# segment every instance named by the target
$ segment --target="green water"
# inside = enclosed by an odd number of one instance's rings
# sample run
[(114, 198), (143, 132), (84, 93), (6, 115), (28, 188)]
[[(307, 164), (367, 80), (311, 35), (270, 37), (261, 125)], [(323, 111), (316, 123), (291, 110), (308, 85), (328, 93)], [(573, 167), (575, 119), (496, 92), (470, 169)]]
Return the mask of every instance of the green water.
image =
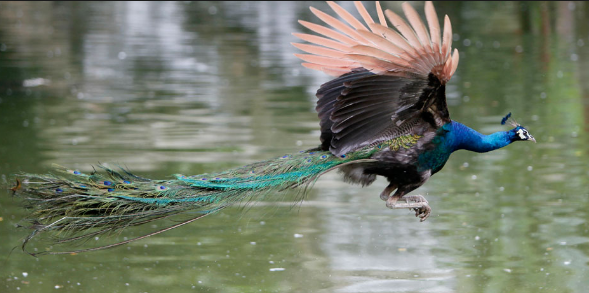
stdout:
[[(486, 154), (455, 152), (444, 169), (414, 193), (426, 195), (434, 213), (422, 224), (408, 211), (387, 209), (378, 196), (387, 183), (382, 178), (368, 188), (344, 184), (337, 172), (322, 177), (303, 204), (292, 208), (289, 203), (268, 203), (243, 209), (231, 208), (178, 229), (115, 249), (78, 255), (30, 257), (18, 248), (27, 231), (15, 225), (26, 215), (10, 192), (0, 191), (0, 292), (587, 292), (589, 281), (589, 41), (589, 4), (575, 3), (437, 3), (438, 15), (449, 14), (454, 28), (454, 45), (460, 52), (460, 65), (447, 90), (451, 117), (484, 133), (508, 129), (498, 123), (509, 112), (532, 133), (539, 143), (520, 143)], [(329, 77), (301, 67), (290, 42), (297, 41), (290, 33), (305, 31), (296, 20), (318, 21), (308, 10), (309, 3), (228, 3), (206, 2), (154, 3), (53, 3), (1, 2), (0, 7), (0, 184), (6, 185), (14, 172), (48, 172), (53, 162), (86, 172), (99, 162), (121, 163), (143, 177), (162, 178), (174, 173), (194, 174), (215, 171), (317, 146), (319, 132), (314, 93)], [(141, 228), (131, 234), (137, 236), (163, 227), (170, 222)], [(45, 250), (49, 244), (34, 240), (29, 249)], [(399, 3), (385, 3), (385, 7), (401, 12)], [(330, 11), (325, 3), (313, 3), (315, 7)], [(423, 3), (413, 4), (421, 12)]]

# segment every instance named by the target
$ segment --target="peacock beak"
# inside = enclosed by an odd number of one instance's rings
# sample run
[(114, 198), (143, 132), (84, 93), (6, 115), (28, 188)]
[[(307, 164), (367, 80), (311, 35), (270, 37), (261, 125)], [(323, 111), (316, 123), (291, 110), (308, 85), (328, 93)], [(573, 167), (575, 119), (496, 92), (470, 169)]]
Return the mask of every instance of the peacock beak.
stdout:
[(528, 140), (530, 140), (534, 142), (535, 144), (536, 142), (536, 141), (534, 137), (530, 135)]

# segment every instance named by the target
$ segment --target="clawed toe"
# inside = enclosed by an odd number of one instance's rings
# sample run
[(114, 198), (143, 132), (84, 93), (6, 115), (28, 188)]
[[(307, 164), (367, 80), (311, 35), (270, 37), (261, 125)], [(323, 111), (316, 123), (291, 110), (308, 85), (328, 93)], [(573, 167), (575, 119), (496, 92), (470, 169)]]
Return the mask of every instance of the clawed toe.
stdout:
[(422, 206), (418, 208), (414, 208), (415, 214), (415, 216), (420, 218), (420, 222), (424, 221), (428, 218), (431, 213), (431, 208), (428, 203), (424, 196), (420, 195), (413, 195), (409, 196), (405, 196), (404, 198), (408, 204), (411, 201), (416, 203), (420, 203), (423, 205)]
[[(414, 210), (416, 217), (419, 217), (421, 222), (425, 221), (429, 216), (432, 210), (424, 196), (420, 195), (409, 195), (405, 196), (406, 192), (411, 191), (404, 189), (397, 189), (394, 195), (390, 196), (390, 193), (398, 187), (394, 184), (389, 184), (385, 189), (380, 195), (381, 199), (386, 201), (386, 207), (393, 209), (405, 209)], [(404, 199), (405, 203), (400, 203), (397, 201)]]
[(426, 203), (423, 203), (422, 207), (418, 208), (415, 208), (415, 216), (420, 218), (420, 222), (422, 222), (424, 221), (430, 216), (432, 208)]
[(406, 203), (398, 203), (396, 199), (392, 197), (388, 199), (386, 204), (388, 208), (395, 209), (402, 209), (407, 208), (415, 210), (415, 216), (420, 218), (421, 222), (425, 221), (430, 215), (432, 210), (424, 196), (418, 195), (414, 195), (410, 196), (403, 197)]

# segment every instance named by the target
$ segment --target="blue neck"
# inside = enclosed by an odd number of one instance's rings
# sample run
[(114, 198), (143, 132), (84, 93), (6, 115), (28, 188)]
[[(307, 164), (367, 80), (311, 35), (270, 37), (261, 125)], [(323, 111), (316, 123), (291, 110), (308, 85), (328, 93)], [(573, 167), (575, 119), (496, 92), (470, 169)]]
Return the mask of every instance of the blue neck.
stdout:
[(444, 126), (452, 129), (449, 133), (453, 138), (449, 140), (451, 152), (461, 149), (482, 153), (498, 149), (508, 145), (515, 140), (514, 139), (512, 131), (504, 131), (498, 132), (488, 135), (484, 135), (458, 122), (453, 121)]

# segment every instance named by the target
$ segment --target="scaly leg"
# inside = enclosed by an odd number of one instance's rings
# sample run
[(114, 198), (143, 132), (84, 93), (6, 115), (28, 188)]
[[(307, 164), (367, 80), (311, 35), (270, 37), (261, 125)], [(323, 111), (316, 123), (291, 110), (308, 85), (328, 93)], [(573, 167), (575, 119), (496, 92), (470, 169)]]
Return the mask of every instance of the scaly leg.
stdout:
[[(386, 201), (387, 208), (396, 209), (403, 209), (405, 208), (414, 209), (416, 213), (416, 217), (419, 217), (421, 222), (425, 221), (431, 213), (431, 207), (429, 207), (427, 200), (423, 196), (419, 195), (407, 196), (405, 199), (406, 203), (397, 203), (398, 200), (402, 198), (407, 193), (412, 191), (404, 188), (402, 190), (401, 188), (396, 191), (394, 195), (390, 196)], [(386, 192), (390, 185), (382, 192)], [(381, 199), (383, 194), (381, 193)], [(409, 202), (412, 201), (412, 203)]]

